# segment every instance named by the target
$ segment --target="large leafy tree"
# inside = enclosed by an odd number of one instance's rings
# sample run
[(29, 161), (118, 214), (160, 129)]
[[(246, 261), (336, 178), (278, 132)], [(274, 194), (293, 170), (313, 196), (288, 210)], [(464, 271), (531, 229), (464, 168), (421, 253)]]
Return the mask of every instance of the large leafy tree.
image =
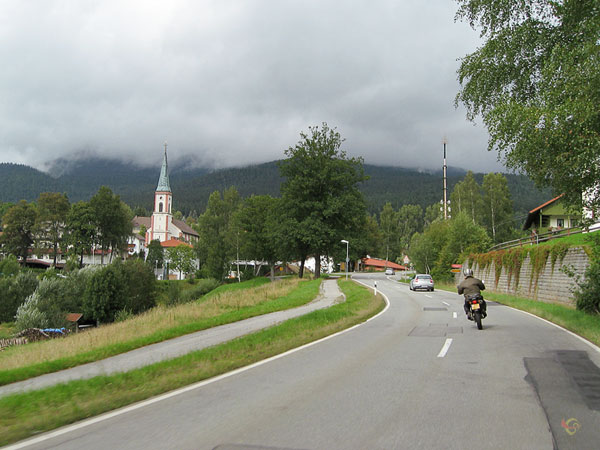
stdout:
[(398, 212), (394, 210), (394, 209), (390, 202), (386, 202), (380, 213), (379, 220), (379, 227), (382, 238), (382, 255), (385, 254), (386, 261), (390, 260), (390, 258), (394, 261), (396, 257), (399, 256), (397, 246), (399, 227), (399, 221)]
[(232, 219), (241, 202), (239, 194), (235, 188), (231, 187), (223, 192), (223, 196), (219, 191), (213, 192), (209, 198), (206, 210), (198, 219), (196, 229), (200, 236), (196, 246), (197, 255), (205, 276), (221, 280), (225, 277), (229, 263), (234, 256), (236, 241), (232, 237), (235, 232), (231, 230), (236, 225)]
[(79, 267), (83, 267), (83, 257), (85, 252), (91, 250), (97, 238), (98, 227), (94, 210), (89, 202), (79, 201), (71, 206), (66, 218), (66, 239), (71, 253), (79, 257)]
[(194, 265), (195, 255), (194, 249), (187, 244), (183, 243), (167, 249), (167, 257), (172, 269), (178, 270), (180, 273), (180, 279), (183, 279), (183, 275), (186, 275), (190, 273), (195, 269)]
[(29, 252), (34, 242), (34, 231), (37, 215), (37, 210), (36, 206), (22, 200), (7, 210), (3, 217), (3, 233), (0, 240), (4, 247), (5, 252), (22, 258), (22, 263), (25, 263)]
[(159, 240), (155, 239), (150, 242), (148, 246), (148, 251), (146, 259), (146, 263), (148, 263), (152, 268), (156, 269), (163, 266), (164, 258), (164, 250)]
[(406, 252), (409, 246), (411, 239), (415, 232), (420, 232), (423, 228), (423, 210), (421, 206), (417, 205), (403, 205), (398, 212), (398, 236), (401, 252)]
[(111, 261), (114, 251), (121, 251), (126, 247), (127, 241), (132, 232), (132, 225), (131, 220), (133, 216), (130, 208), (123, 204), (118, 195), (113, 194), (112, 190), (106, 186), (102, 186), (90, 201), (90, 205), (94, 211), (98, 227), (98, 239), (102, 250), (101, 263), (104, 264), (104, 254), (111, 248)]
[(473, 28), (480, 28), (484, 44), (474, 52), (463, 58), (458, 73), (461, 89), (455, 101), (465, 105), (470, 119), (481, 116), (489, 132), (489, 149), (498, 151), (509, 167), (525, 171), (539, 186), (551, 186), (557, 194), (563, 192), (572, 204), (590, 207), (597, 212), (600, 204), (600, 98), (600, 3), (596, 0), (457, 0), (459, 4), (457, 19), (467, 21)]
[(237, 225), (233, 239), (241, 243), (241, 254), (248, 259), (267, 262), (271, 268), (271, 278), (274, 274), (274, 263), (283, 256), (279, 247), (280, 241), (278, 215), (281, 200), (267, 195), (254, 195), (246, 199), (236, 215), (235, 221)]
[(482, 185), (483, 195), (483, 213), (484, 211), (483, 223), (492, 239), (494, 243), (504, 242), (512, 237), (514, 233), (513, 220), (513, 205), (506, 178), (503, 174), (497, 173), (489, 173), (484, 176)]
[(454, 188), (450, 197), (451, 201), (452, 215), (455, 216), (461, 213), (465, 214), (471, 218), (473, 224), (479, 223), (482, 210), (482, 201), (481, 188), (477, 182), (472, 171), (468, 171), (464, 179), (457, 183)]
[(65, 238), (65, 225), (67, 221), (67, 216), (70, 210), (70, 204), (67, 195), (53, 192), (40, 193), (37, 203), (38, 212), (35, 229), (36, 248), (43, 250), (49, 249), (53, 258), (53, 265), (55, 266), (59, 249)]
[(366, 214), (365, 202), (357, 186), (367, 178), (364, 174), (362, 158), (349, 158), (341, 148), (343, 140), (340, 134), (334, 129), (330, 129), (326, 122), (320, 126), (310, 127), (308, 133), (301, 132), (299, 142), (285, 151), (287, 158), (279, 164), (280, 171), (285, 180), (281, 189), (287, 228), (287, 236), (301, 262), (300, 276), (302, 276), (304, 260), (309, 255), (314, 256), (316, 262), (315, 275), (320, 277), (320, 256), (331, 254), (336, 246), (350, 233), (357, 222), (363, 221)]

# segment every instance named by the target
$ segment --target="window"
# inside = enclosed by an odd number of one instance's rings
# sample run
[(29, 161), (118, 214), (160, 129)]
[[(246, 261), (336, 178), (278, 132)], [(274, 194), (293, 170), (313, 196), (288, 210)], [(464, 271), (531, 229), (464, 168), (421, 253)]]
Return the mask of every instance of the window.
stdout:
[(562, 218), (558, 218), (557, 221), (557, 226), (563, 228), (564, 226), (564, 219)]
[(159, 204), (159, 212), (163, 212), (163, 204), (161, 201)]

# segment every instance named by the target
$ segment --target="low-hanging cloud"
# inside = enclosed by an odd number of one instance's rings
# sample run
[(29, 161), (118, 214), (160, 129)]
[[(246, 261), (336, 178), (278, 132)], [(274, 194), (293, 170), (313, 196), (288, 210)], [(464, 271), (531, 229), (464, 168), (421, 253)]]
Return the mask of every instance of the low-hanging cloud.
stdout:
[(447, 135), (449, 164), (476, 170), (499, 170), (495, 154), (488, 153), (486, 129), (466, 122), (464, 111), (454, 108), (454, 97), (459, 87), (456, 79), (457, 59), (477, 48), (477, 33), (453, 20), (455, 5), (445, 0), (399, 2), (382, 0), (347, 2), (324, 0), (131, 1), (23, 2), (14, 0), (0, 4), (0, 56), (5, 64), (0, 74), (0, 160), (41, 166), (59, 157), (72, 158), (90, 154), (133, 161), (143, 166), (160, 162), (163, 141), (168, 140), (171, 160), (192, 157), (196, 164), (213, 167), (237, 166), (282, 158), (284, 150), (298, 142), (300, 132), (325, 121), (345, 138), (344, 148), (350, 156), (363, 156), (366, 162), (411, 167), (436, 168), (441, 165), (442, 138)]

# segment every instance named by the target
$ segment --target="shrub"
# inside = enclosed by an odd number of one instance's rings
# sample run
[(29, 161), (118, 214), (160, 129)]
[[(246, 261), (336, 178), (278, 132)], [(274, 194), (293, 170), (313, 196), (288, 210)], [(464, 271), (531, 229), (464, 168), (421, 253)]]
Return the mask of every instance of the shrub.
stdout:
[(197, 281), (194, 287), (186, 290), (181, 293), (179, 300), (181, 303), (193, 301), (198, 299), (214, 289), (219, 286), (219, 282), (211, 277), (207, 279), (201, 279)]
[(18, 307), (36, 290), (38, 283), (36, 276), (31, 271), (24, 271), (14, 277), (6, 278), (0, 278), (0, 322), (11, 322), (15, 320), (15, 316), (17, 312)]
[(0, 275), (5, 276), (9, 276), (16, 275), (19, 271), (19, 264), (16, 257), (13, 255), (9, 255), (0, 262)]
[(31, 294), (23, 304), (18, 307), (16, 317), (15, 327), (17, 331), (20, 331), (29, 328), (45, 328), (49, 326), (49, 322), (47, 317), (38, 307), (40, 297)]
[(125, 307), (125, 294), (126, 288), (123, 276), (119, 267), (120, 263), (113, 263), (93, 273), (91, 276), (83, 297), (83, 312), (86, 317), (100, 322), (113, 322), (117, 312)]
[(585, 272), (583, 281), (578, 281), (578, 287), (574, 293), (576, 304), (576, 308), (585, 312), (592, 314), (600, 314), (600, 233), (593, 233), (588, 236), (591, 250), (590, 263)]
[(157, 286), (157, 282), (151, 266), (138, 259), (132, 259), (116, 266), (121, 270), (125, 289), (124, 308), (134, 315), (150, 309), (156, 305)]

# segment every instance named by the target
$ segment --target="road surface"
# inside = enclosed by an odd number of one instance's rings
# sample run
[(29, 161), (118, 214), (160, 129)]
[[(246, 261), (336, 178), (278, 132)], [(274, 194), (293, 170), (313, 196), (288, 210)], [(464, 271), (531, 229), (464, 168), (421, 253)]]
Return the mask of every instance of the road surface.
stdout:
[(570, 334), (530, 315), (490, 302), (482, 332), (463, 317), (462, 298), (449, 292), (410, 292), (407, 286), (380, 275), (357, 275), (357, 279), (372, 286), (377, 279), (379, 290), (387, 295), (391, 306), (382, 315), (352, 330), (243, 371), (189, 388), (42, 436), (21, 448), (100, 449), (112, 448), (135, 449), (393, 449), (416, 448), (439, 449), (597, 449), (600, 436), (600, 350)]

